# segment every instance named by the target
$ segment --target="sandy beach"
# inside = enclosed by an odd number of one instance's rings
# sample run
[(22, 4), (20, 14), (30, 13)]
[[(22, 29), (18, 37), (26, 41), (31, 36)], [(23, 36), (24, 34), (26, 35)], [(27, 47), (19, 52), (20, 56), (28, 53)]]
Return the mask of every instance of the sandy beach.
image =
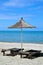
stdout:
[[(38, 57), (31, 60), (32, 59), (23, 58), (21, 59), (19, 55), (13, 56), (3, 56), (3, 54), (1, 52), (2, 48), (3, 49), (16, 48), (21, 48), (21, 44), (19, 43), (14, 43), (4, 42), (0, 42), (0, 65), (43, 65), (43, 57)], [(23, 42), (23, 47), (25, 50), (30, 49), (41, 50), (42, 53), (43, 51), (43, 44), (36, 44), (28, 43), (30, 44), (25, 43), (25, 45)]]

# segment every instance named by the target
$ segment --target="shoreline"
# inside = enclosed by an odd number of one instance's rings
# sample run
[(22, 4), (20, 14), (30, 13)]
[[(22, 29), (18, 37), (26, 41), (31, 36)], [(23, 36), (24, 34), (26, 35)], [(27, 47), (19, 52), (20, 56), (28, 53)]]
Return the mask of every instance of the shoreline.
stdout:
[[(32, 43), (34, 42), (29, 43), (31, 42), (21, 42), (24, 44), (42, 44), (43, 46), (43, 43), (38, 43), (36, 42)], [(11, 43), (9, 44), (14, 43), (22, 43), (20, 42), (0, 42), (1, 43)]]
[[(25, 49), (30, 49), (41, 50), (43, 51), (43, 44), (38, 44), (32, 43), (34, 44), (30, 43), (22, 43), (22, 47)], [(0, 42), (0, 48), (21, 48), (21, 43), (13, 43), (9, 42), (11, 43), (7, 42)]]

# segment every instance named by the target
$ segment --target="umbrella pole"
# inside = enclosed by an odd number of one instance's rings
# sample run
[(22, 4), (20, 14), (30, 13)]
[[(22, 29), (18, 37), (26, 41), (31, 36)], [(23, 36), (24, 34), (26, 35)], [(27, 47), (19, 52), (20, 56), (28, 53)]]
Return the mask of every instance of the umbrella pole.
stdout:
[(21, 28), (21, 50), (22, 48), (22, 26)]

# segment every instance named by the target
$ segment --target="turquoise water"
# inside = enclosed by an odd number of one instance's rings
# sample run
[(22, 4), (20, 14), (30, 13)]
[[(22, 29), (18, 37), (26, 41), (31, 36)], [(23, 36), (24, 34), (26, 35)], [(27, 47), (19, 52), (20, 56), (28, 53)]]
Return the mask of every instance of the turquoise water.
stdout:
[[(23, 31), (22, 34), (22, 42), (27, 43), (43, 43), (43, 31)], [(21, 31), (0, 31), (0, 42), (21, 42)]]

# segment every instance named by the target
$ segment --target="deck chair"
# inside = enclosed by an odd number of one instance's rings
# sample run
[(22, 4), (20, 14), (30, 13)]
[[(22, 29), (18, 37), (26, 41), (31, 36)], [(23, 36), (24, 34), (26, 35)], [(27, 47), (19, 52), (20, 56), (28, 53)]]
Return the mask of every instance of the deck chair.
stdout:
[(7, 55), (5, 53), (6, 51), (10, 51), (11, 56), (12, 55), (17, 54), (20, 50), (24, 50), (24, 48), (20, 49), (22, 48), (12, 48), (8, 49), (2, 49), (1, 51), (3, 54), (3, 56)]
[(25, 56), (31, 59), (32, 59), (33, 56), (39, 56), (41, 51), (39, 50), (34, 50), (30, 49), (32, 50), (28, 50), (24, 52), (23, 51), (21, 52), (22, 51), (19, 52), (21, 59), (23, 55), (27, 55)]

